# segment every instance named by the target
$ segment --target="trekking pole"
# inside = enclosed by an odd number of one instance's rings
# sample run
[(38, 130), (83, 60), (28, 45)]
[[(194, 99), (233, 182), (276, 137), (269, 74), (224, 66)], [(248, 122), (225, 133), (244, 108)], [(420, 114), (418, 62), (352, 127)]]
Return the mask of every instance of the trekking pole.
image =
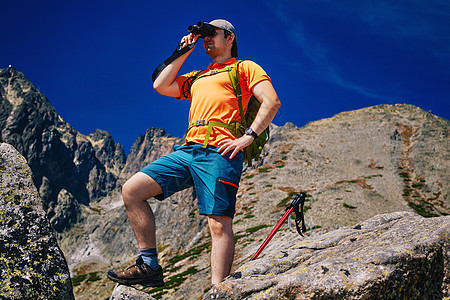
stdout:
[[(298, 194), (291, 204), (286, 208), (286, 212), (265, 240), (258, 250), (253, 256), (250, 260), (251, 261), (257, 258), (273, 237), (285, 221), (291, 214), (294, 210), (296, 214), (296, 220), (295, 218), (297, 232), (302, 236), (304, 235), (301, 233), (306, 231), (306, 227), (304, 223), (303, 209), (306, 196), (306, 194), (302, 192), (302, 193)], [(302, 223), (302, 227), (300, 231), (299, 225), (300, 221)]]

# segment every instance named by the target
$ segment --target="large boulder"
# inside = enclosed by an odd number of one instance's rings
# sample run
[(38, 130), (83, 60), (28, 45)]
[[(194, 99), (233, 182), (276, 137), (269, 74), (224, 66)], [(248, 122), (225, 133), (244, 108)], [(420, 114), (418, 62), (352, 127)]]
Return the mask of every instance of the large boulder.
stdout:
[(0, 245), (0, 299), (74, 299), (69, 271), (63, 254), (58, 246), (56, 239), (52, 234), (51, 226), (43, 209), (43, 205), (37, 189), (33, 183), (32, 173), (25, 159), (10, 144), (0, 143), (0, 234), (2, 238)]
[(319, 236), (307, 238), (287, 249), (276, 252), (268, 256), (243, 265), (235, 272), (205, 295), (203, 299), (422, 299), (442, 299), (449, 296), (450, 280), (449, 260), (450, 256), (450, 216), (431, 218), (425, 218), (412, 212), (398, 212), (376, 216), (355, 226), (338, 229)]

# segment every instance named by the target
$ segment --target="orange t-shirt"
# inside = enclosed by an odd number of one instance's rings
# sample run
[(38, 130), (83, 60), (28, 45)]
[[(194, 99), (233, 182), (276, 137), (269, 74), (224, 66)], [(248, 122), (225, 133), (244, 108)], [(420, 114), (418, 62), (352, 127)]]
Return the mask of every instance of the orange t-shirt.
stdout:
[[(233, 91), (232, 85), (229, 78), (228, 72), (222, 72), (211, 75), (202, 77), (194, 81), (191, 88), (191, 98), (189, 117), (189, 125), (199, 120), (216, 121), (224, 123), (228, 123), (241, 120), (238, 101)], [(238, 69), (240, 82), (242, 93), (242, 104), (245, 113), (249, 100), (252, 95), (251, 91), (256, 84), (264, 80), (271, 80), (262, 68), (254, 62), (246, 60), (239, 63)], [(227, 139), (236, 139), (229, 130), (223, 127), (213, 127), (208, 141), (208, 145), (217, 146), (220, 141)], [(193, 142), (203, 144), (206, 134), (208, 126), (196, 126), (190, 129), (186, 137), (186, 142)], [(236, 58), (232, 58), (222, 63), (211, 63), (207, 70), (202, 71), (201, 75), (211, 70), (216, 70), (221, 69), (235, 62)], [(198, 71), (194, 71), (177, 77), (176, 80), (180, 89), (181, 99), (183, 99), (182, 87), (184, 82)]]

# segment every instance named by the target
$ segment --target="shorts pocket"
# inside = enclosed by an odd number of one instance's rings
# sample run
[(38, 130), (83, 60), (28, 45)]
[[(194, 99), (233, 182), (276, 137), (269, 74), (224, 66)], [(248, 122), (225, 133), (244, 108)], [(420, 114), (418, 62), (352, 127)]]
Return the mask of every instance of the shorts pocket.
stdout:
[(229, 185), (236, 188), (237, 189), (238, 189), (238, 185), (237, 184), (230, 181), (229, 181), (219, 178), (218, 181), (218, 183), (220, 183), (224, 184)]
[(238, 182), (231, 181), (228, 179), (222, 178), (218, 178), (216, 182), (215, 192), (214, 199), (215, 197), (215, 202), (213, 210), (213, 214), (225, 215), (228, 216), (233, 217), (235, 212), (236, 195), (238, 188)]

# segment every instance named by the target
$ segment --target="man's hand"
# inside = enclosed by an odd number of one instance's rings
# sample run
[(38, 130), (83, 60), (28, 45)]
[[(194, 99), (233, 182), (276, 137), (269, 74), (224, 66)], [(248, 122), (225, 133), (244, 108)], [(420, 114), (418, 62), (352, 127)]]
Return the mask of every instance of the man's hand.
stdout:
[(232, 158), (238, 153), (246, 147), (250, 145), (254, 140), (254, 138), (250, 135), (243, 135), (243, 136), (237, 139), (233, 140), (224, 140), (218, 143), (220, 147), (217, 151), (223, 155), (221, 156), (223, 156), (230, 151), (233, 151), (231, 155), (230, 154), (230, 158)]
[(180, 42), (180, 49), (184, 48), (185, 47), (194, 43), (195, 44), (200, 37), (200, 34), (196, 35), (195, 35), (191, 33), (182, 38)]

